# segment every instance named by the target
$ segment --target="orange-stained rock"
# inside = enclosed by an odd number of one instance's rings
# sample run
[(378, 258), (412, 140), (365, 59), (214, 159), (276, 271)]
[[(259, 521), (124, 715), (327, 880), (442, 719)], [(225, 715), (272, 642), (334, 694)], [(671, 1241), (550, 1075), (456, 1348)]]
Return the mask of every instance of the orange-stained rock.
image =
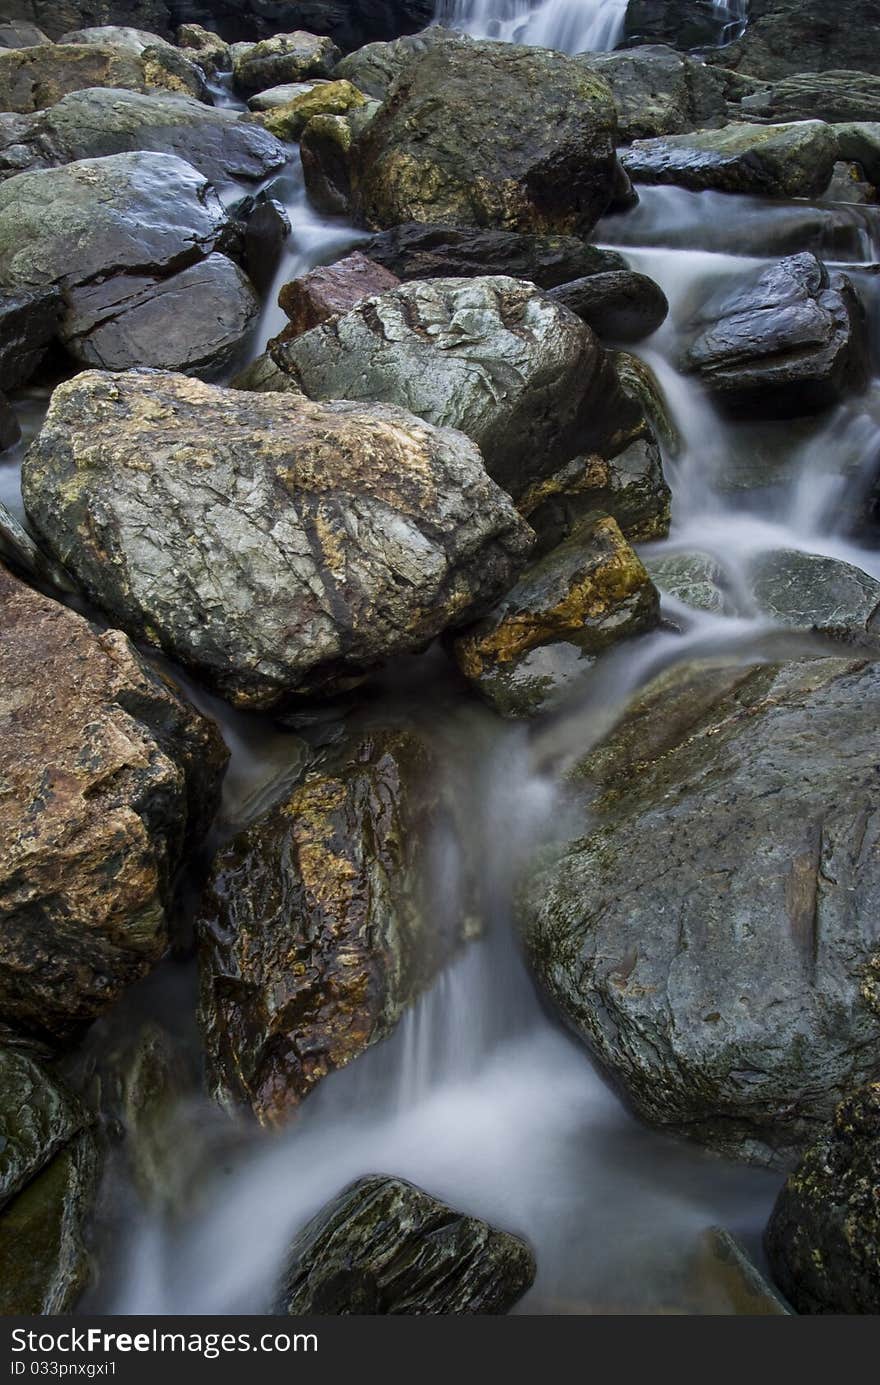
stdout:
[(28, 587), (0, 566), (0, 1026), (50, 1041), (68, 1039), (111, 1004), (125, 986), (146, 973), (168, 946), (166, 908), (185, 847), (210, 821), (226, 753), (216, 728), (175, 695), (170, 687), (143, 663), (126, 637), (118, 631), (99, 632), (80, 616)]
[(356, 251), (331, 266), (320, 266), (283, 287), (279, 295), (279, 305), (291, 320), (290, 326), (281, 333), (279, 340), (288, 340), (309, 330), (337, 314), (348, 312), (364, 300), (397, 287), (401, 282), (396, 275)]

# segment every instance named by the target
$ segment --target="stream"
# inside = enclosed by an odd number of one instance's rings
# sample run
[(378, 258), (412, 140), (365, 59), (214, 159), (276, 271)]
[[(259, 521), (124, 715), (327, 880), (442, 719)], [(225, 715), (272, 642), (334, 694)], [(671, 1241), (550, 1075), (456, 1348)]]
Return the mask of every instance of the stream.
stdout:
[[(561, 712), (527, 726), (502, 722), (448, 677), (434, 652), (385, 674), (388, 693), (450, 749), (445, 761), (467, 820), (462, 834), (483, 862), (483, 938), (467, 947), (386, 1041), (323, 1082), (290, 1128), (277, 1136), (235, 1126), (193, 1091), (185, 1122), (200, 1189), (187, 1218), (167, 1218), (143, 1206), (119, 1162), (111, 1167), (99, 1247), (104, 1270), (82, 1309), (113, 1314), (235, 1314), (266, 1311), (291, 1235), (346, 1183), (369, 1172), (402, 1175), (456, 1206), (525, 1236), (536, 1250), (538, 1279), (516, 1313), (731, 1313), (736, 1307), (706, 1265), (700, 1237), (712, 1225), (728, 1228), (761, 1260), (760, 1236), (780, 1184), (780, 1175), (732, 1163), (650, 1131), (633, 1119), (578, 1045), (545, 1009), (519, 956), (512, 920), (518, 867), (537, 846), (566, 830), (564, 768), (607, 731), (631, 694), (663, 666), (702, 654), (746, 662), (765, 656), (769, 626), (750, 606), (745, 569), (756, 553), (785, 547), (842, 558), (880, 579), (880, 555), (847, 538), (846, 511), (880, 452), (880, 376), (864, 395), (797, 427), (722, 419), (696, 383), (677, 370), (683, 325), (701, 303), (733, 276), (796, 249), (809, 249), (851, 272), (868, 311), (875, 342), (880, 326), (876, 282), (869, 269), (880, 248), (880, 209), (837, 203), (772, 202), (667, 188), (642, 188), (637, 210), (603, 220), (594, 236), (660, 285), (671, 303), (668, 322), (637, 350), (661, 382), (683, 442), (677, 455), (663, 458), (674, 501), (670, 538), (649, 553), (700, 550), (718, 561), (731, 602), (728, 614), (710, 614), (666, 602), (667, 629), (618, 649), (594, 669)], [(565, 0), (439, 0), (437, 18), (477, 34), (577, 51), (615, 46), (627, 6), (620, 0), (580, 4)], [(194, 689), (194, 699), (220, 719), (233, 756), (221, 811), (225, 836), (282, 793), (302, 769), (301, 740), (256, 717), (236, 715)], [(313, 211), (297, 171), (277, 186), (294, 228), (253, 343), (254, 356), (286, 320), (275, 304), (280, 285), (357, 244), (360, 232)], [(92, 1031), (88, 1044), (99, 1045), (137, 1019), (156, 1017), (188, 1051), (198, 1044), (193, 1022), (194, 964), (168, 961)], [(462, 841), (443, 838), (424, 862), (438, 920), (457, 909)], [(37, 392), (18, 399), (25, 441), (0, 461), (0, 499), (21, 516), (17, 468), (47, 401)]]

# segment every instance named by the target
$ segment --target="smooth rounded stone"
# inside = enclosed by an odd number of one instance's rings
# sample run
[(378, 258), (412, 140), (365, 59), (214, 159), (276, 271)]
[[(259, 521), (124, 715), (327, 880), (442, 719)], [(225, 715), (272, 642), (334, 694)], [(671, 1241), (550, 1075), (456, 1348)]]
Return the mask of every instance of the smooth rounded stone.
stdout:
[(63, 1313), (72, 1308), (89, 1275), (89, 1263), (83, 1240), (86, 1219), (93, 1207), (99, 1158), (82, 1105), (29, 1056), (12, 1048), (0, 1047), (0, 1311), (5, 1315)]
[(720, 44), (733, 17), (730, 10), (709, 0), (665, 0), (659, 4), (654, 0), (629, 0), (625, 14), (621, 48), (636, 45), (670, 45), (675, 49), (684, 50), (708, 48)]
[(410, 61), (428, 51), (438, 43), (446, 42), (451, 36), (451, 31), (439, 25), (433, 25), (423, 31), (384, 42), (371, 43), (344, 57), (337, 66), (334, 75), (347, 80), (367, 95), (380, 101), (385, 101), (394, 83)]
[(681, 1134), (734, 1157), (775, 1164), (789, 1162), (814, 1139), (846, 1091), (875, 1075), (880, 1009), (869, 985), (877, 953), (878, 843), (875, 707), (880, 688), (880, 664), (822, 660), (749, 668), (678, 667), (637, 697), (615, 732), (577, 769), (573, 824), (567, 843), (540, 859), (521, 898), (521, 918), (531, 964), (547, 992), (642, 1118), (670, 1133)]
[(201, 68), (210, 78), (232, 70), (232, 57), (230, 46), (217, 34), (196, 23), (184, 23), (177, 28), (175, 39), (178, 47), (184, 50), (187, 57)]
[(312, 77), (329, 77), (341, 55), (339, 50), (330, 38), (298, 30), (288, 34), (278, 34), (234, 55), (233, 72), (236, 87), (247, 96), (262, 90)]
[(367, 105), (367, 98), (347, 81), (326, 81), (283, 105), (252, 117), (279, 139), (294, 141), (299, 139), (308, 123), (318, 115), (342, 115)]
[(119, 376), (89, 372), (56, 389), (42, 432), (25, 459), (21, 484), (28, 516), (55, 556), (60, 556), (96, 604), (133, 636), (159, 646), (238, 706), (271, 707), (293, 694), (343, 687), (391, 655), (419, 651), (448, 626), (462, 623), (508, 587), (532, 546), (534, 536), (484, 470), (478, 450), (462, 434), (426, 425), (404, 410), (373, 404), (317, 403), (292, 396), (217, 389), (186, 377), (158, 372), (133, 372)]
[[(97, 88), (71, 93), (49, 109), (28, 118), (26, 126), (19, 126), (12, 150), (0, 151), (0, 178), (18, 172), (54, 167), (79, 160), (136, 151), (175, 154), (213, 182), (223, 183), (234, 180), (261, 181), (286, 166), (291, 153), (272, 134), (233, 111), (209, 107), (189, 97), (167, 93), (146, 94), (108, 88)], [(27, 169), (22, 168), (22, 150), (26, 150)]]
[(719, 129), (638, 141), (620, 153), (623, 166), (636, 183), (671, 184), (697, 191), (710, 189), (728, 193), (757, 194), (774, 197), (815, 197), (822, 194), (829, 183), (839, 151), (833, 128), (818, 119), (784, 124), (732, 124)]
[(373, 1175), (355, 1182), (318, 1213), (294, 1239), (279, 1296), (278, 1311), (292, 1316), (506, 1314), (533, 1284), (537, 1269), (532, 1251), (523, 1240), (457, 1211), (420, 1189), (397, 1178)]
[(627, 269), (624, 258), (613, 250), (602, 249), (571, 236), (540, 236), (507, 231), (417, 223), (410, 223), (388, 229), (362, 244), (362, 252), (372, 261), (395, 273), (400, 280), (504, 275), (533, 282), (540, 288), (549, 289), (590, 275)]
[(804, 253), (784, 259), (765, 270), (743, 276), (741, 285), (727, 283), (705, 303), (689, 327), (694, 336), (681, 364), (687, 372), (699, 375), (701, 382), (722, 405), (735, 411), (768, 412), (774, 418), (813, 412), (838, 402), (845, 392), (863, 387), (867, 372), (864, 309), (848, 276), (830, 272), (812, 253)]
[[(809, 1150), (780, 1193), (766, 1231), (765, 1246), (775, 1280), (800, 1314), (880, 1314), (880, 1083), (875, 1082), (847, 1097), (836, 1110), (832, 1124)], [(877, 996), (880, 971), (875, 967), (873, 995)]]
[(760, 119), (774, 121), (819, 119), (829, 123), (874, 122), (880, 119), (880, 76), (859, 71), (802, 72), (772, 83), (760, 84), (754, 92), (742, 95), (738, 104), (744, 120)]
[(6, 396), (0, 393), (0, 454), (14, 446), (21, 440), (21, 430), (16, 413)]
[(762, 555), (751, 563), (749, 579), (754, 598), (760, 610), (782, 624), (799, 629), (814, 630), (837, 638), (876, 642), (880, 639), (880, 583), (853, 565), (836, 559), (794, 550), (779, 550)]
[(374, 298), (292, 340), (278, 343), (270, 352), (277, 363), (310, 398), (376, 400), (407, 407), (431, 424), (463, 431), (480, 447), (489, 475), (514, 494), (544, 471), (550, 471), (571, 457), (595, 422), (604, 391), (603, 355), (594, 336), (574, 315), (558, 307), (528, 282), (489, 276), (479, 279), (443, 279), (413, 282)]
[(619, 142), (626, 144), (637, 139), (646, 139), (724, 125), (728, 122), (727, 100), (734, 78), (720, 69), (709, 67), (667, 46), (659, 45), (607, 53), (591, 53), (578, 57), (588, 68), (609, 83), (617, 106)]
[(659, 620), (659, 597), (643, 565), (624, 538), (615, 520), (606, 515), (593, 514), (582, 519), (565, 542), (527, 568), (514, 586), (488, 614), (455, 641), (454, 654), (460, 670), (503, 716), (531, 716), (556, 704), (601, 653), (619, 641), (655, 627)]
[(64, 45), (92, 45), (100, 47), (118, 47), (140, 56), (147, 48), (162, 47), (173, 51), (173, 45), (164, 38), (143, 29), (128, 26), (114, 25), (103, 25), (78, 29), (67, 32), (57, 39), (57, 43)]
[(34, 591), (0, 567), (0, 783), (0, 915), (4, 941), (0, 957), (0, 1024), (41, 1040), (64, 1043), (115, 1002), (124, 987), (145, 975), (169, 944), (166, 914), (176, 869), (213, 816), (226, 755), (218, 733), (144, 665), (119, 631), (99, 633), (78, 615)]
[(663, 538), (669, 533), (671, 494), (664, 477), (661, 455), (651, 426), (645, 421), (634, 439), (620, 452), (609, 459), (594, 454), (575, 458), (549, 477), (535, 483), (518, 499), (518, 508), (538, 535), (536, 554), (543, 554), (562, 543), (585, 516), (596, 511), (611, 514), (630, 543), (640, 543)]
[(52, 43), (51, 39), (36, 25), (23, 20), (8, 19), (0, 16), (0, 48), (27, 48)]
[(282, 287), (278, 297), (279, 305), (290, 320), (290, 326), (282, 335), (284, 340), (308, 331), (338, 314), (344, 314), (365, 300), (395, 288), (401, 281), (393, 274), (356, 251), (329, 266), (319, 266)]
[(589, 233), (614, 198), (618, 165), (615, 150), (616, 112), (609, 86), (574, 60), (548, 50), (450, 36), (407, 64), (394, 88), (394, 99), (384, 104), (358, 140), (354, 156), (354, 213), (376, 230), (412, 221), (449, 223), (539, 233)]
[(74, 360), (84, 365), (107, 370), (126, 370), (147, 361), (152, 368), (213, 376), (233, 360), (256, 323), (260, 310), (260, 299), (242, 270), (226, 256), (217, 253), (162, 280), (130, 274), (84, 286), (76, 294), (76, 303), (66, 314), (60, 339)]
[(729, 603), (725, 594), (725, 574), (720, 564), (711, 555), (696, 552), (677, 552), (643, 557), (644, 566), (662, 596), (667, 596), (690, 607), (716, 614), (729, 614)]
[(328, 79), (317, 79), (313, 81), (290, 83), (283, 84), (258, 93), (250, 98), (247, 103), (250, 111), (261, 113), (269, 112), (288, 105), (293, 101), (314, 91)]
[(207, 1055), (209, 1089), (225, 1107), (245, 1102), (264, 1125), (280, 1125), (327, 1074), (344, 1066), (386, 1036), (464, 940), (465, 919), (444, 922), (432, 904), (423, 864), (451, 810), (438, 754), (419, 732), (381, 726), (349, 734), (341, 747), (308, 773), (303, 783), (219, 852), (208, 880), (199, 918), (200, 1019)]
[(649, 277), (625, 269), (592, 275), (551, 289), (548, 294), (553, 300), (576, 314), (600, 337), (627, 343), (637, 342), (653, 334), (664, 323), (669, 311), (669, 304), (661, 288)]
[(56, 287), (27, 291), (16, 290), (12, 291), (0, 290), (0, 390), (12, 391), (28, 383), (40, 366), (55, 335), (62, 312), (62, 295)]
[(28, 49), (0, 50), (0, 111), (27, 113), (50, 107), (71, 92), (97, 87), (112, 87), (142, 92), (164, 89), (202, 99), (207, 95), (202, 73), (173, 48), (153, 48), (137, 54), (125, 48), (84, 45), (43, 45)]
[(821, 73), (842, 69), (880, 72), (880, 17), (875, 0), (844, 0), (832, 5), (825, 0), (749, 0), (749, 22), (742, 36), (736, 41), (705, 55), (708, 61), (761, 78), (772, 80), (808, 71)]

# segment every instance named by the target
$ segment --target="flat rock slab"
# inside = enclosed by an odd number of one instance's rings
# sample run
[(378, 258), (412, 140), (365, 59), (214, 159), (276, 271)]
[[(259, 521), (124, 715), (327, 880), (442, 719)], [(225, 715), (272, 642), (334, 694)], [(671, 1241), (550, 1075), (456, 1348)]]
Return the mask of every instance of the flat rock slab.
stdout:
[(759, 194), (777, 197), (814, 197), (822, 194), (830, 181), (839, 152), (833, 128), (816, 120), (777, 125), (732, 124), (721, 129), (638, 141), (620, 155), (624, 167), (634, 182), (671, 184), (694, 190), (714, 189), (722, 192)]

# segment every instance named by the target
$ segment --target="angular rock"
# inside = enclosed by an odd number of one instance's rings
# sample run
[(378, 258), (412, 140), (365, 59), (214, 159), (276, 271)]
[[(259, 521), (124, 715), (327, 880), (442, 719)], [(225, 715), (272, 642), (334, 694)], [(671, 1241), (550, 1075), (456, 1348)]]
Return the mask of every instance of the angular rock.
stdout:
[(0, 1156), (0, 1209), (10, 1202), (87, 1124), (85, 1113), (75, 1099), (51, 1080), (43, 1069), (28, 1055), (8, 1047), (0, 1047), (0, 1134), (2, 1138)]
[(751, 273), (740, 288), (731, 290), (729, 284), (705, 304), (690, 327), (696, 333), (682, 363), (685, 370), (698, 374), (703, 384), (726, 408), (769, 412), (774, 418), (813, 412), (838, 401), (846, 391), (863, 386), (866, 375), (864, 312), (850, 278), (840, 273), (830, 273), (814, 255), (807, 253), (789, 257), (757, 274)]
[(727, 96), (735, 79), (721, 69), (709, 67), (667, 46), (642, 46), (623, 51), (582, 55), (579, 60), (610, 85), (617, 106), (619, 139), (621, 143), (719, 126), (727, 124)]
[(588, 233), (613, 200), (616, 180), (615, 109), (609, 87), (578, 62), (551, 51), (490, 42), (473, 42), (453, 35), (407, 64), (389, 99), (359, 138), (353, 160), (355, 181), (352, 192), (355, 213), (376, 230), (412, 221), (438, 222), (544, 233)]
[(596, 454), (574, 458), (557, 472), (533, 485), (519, 499), (517, 507), (538, 535), (536, 553), (541, 555), (560, 545), (586, 515), (598, 511), (611, 515), (629, 542), (640, 543), (663, 538), (669, 533), (671, 494), (664, 477), (661, 454), (650, 426), (646, 421), (638, 434), (622, 451), (608, 460)]
[(837, 1108), (832, 1125), (808, 1151), (780, 1194), (766, 1231), (765, 1246), (775, 1280), (800, 1314), (880, 1314), (880, 1202), (880, 1083), (874, 1082), (850, 1096)]
[(55, 554), (64, 553), (83, 588), (123, 628), (160, 647), (238, 705), (272, 706), (292, 692), (343, 685), (391, 655), (419, 650), (444, 629), (492, 602), (511, 581), (534, 541), (531, 531), (486, 474), (477, 449), (460, 434), (429, 427), (401, 409), (336, 402), (324, 405), (291, 396), (220, 390), (178, 375), (134, 372), (120, 376), (87, 373), (56, 390), (43, 431), (26, 458), (22, 484), (28, 515)]
[(37, 585), (44, 585), (62, 592), (76, 592), (75, 585), (61, 567), (53, 562), (37, 545), (18, 520), (4, 504), (0, 501), (0, 559), (14, 571)]
[(423, 866), (434, 836), (449, 812), (439, 757), (426, 740), (412, 730), (379, 727), (349, 736), (342, 748), (308, 774), (303, 784), (219, 852), (208, 881), (199, 922), (201, 991), (200, 1016), (207, 1051), (209, 1088), (224, 1105), (246, 1102), (263, 1124), (279, 1125), (329, 1072), (339, 1069), (387, 1035), (464, 939), (459, 922), (445, 925), (433, 905)]
[(263, 127), (280, 140), (294, 141), (299, 139), (309, 121), (320, 115), (344, 115), (367, 104), (367, 98), (347, 81), (326, 81), (292, 97), (287, 103), (273, 106), (267, 111), (254, 117)]
[(572, 236), (538, 236), (505, 231), (443, 226), (436, 224), (408, 223), (381, 233), (363, 244), (362, 251), (368, 258), (393, 272), (402, 280), (503, 275), (532, 281), (540, 288), (547, 289), (595, 274), (626, 269), (625, 259), (613, 250), (601, 249)]
[(712, 189), (724, 192), (754, 194), (776, 197), (815, 197), (821, 195), (829, 183), (839, 153), (833, 128), (821, 121), (813, 120), (776, 125), (732, 124), (719, 129), (638, 141), (621, 152), (621, 162), (635, 183), (670, 184), (698, 191)]
[(123, 988), (146, 973), (168, 946), (165, 907), (184, 851), (209, 822), (226, 753), (213, 726), (184, 704), (142, 662), (117, 630), (99, 634), (79, 616), (30, 589), (0, 567), (0, 687), (0, 784), (0, 913), (4, 941), (0, 956), (0, 1024), (47, 1041), (66, 1041), (114, 1002)]
[(880, 583), (853, 565), (831, 558), (795, 550), (779, 550), (762, 555), (750, 565), (749, 580), (754, 598), (760, 610), (780, 623), (797, 629), (812, 630), (837, 638), (876, 644), (880, 636)]
[(0, 291), (0, 390), (12, 391), (28, 383), (38, 369), (56, 332), (62, 311), (62, 295), (56, 287), (28, 291)]
[(308, 396), (318, 399), (378, 400), (407, 407), (433, 425), (461, 430), (480, 446), (489, 475), (514, 494), (579, 451), (595, 429), (606, 391), (604, 356), (591, 332), (571, 314), (552, 303), (531, 284), (502, 277), (416, 281), (367, 302), (291, 341), (278, 343), (270, 354)]
[(137, 55), (126, 48), (85, 45), (43, 45), (28, 49), (0, 50), (0, 110), (26, 113), (52, 106), (68, 93), (94, 87), (112, 87), (144, 92), (159, 88), (202, 98), (206, 95), (202, 73), (174, 50), (154, 48)]
[(712, 669), (700, 665), (666, 674), (637, 699), (612, 737), (579, 767), (577, 804), (584, 831), (539, 863), (522, 897), (522, 919), (532, 966), (566, 1019), (648, 1122), (732, 1155), (762, 1162), (787, 1162), (814, 1139), (846, 1091), (875, 1075), (880, 1012), (876, 997), (878, 872), (880, 825), (873, 748), (880, 665), (821, 659), (778, 667)]
[(551, 298), (577, 315), (600, 337), (628, 343), (638, 341), (653, 334), (663, 323), (668, 315), (669, 304), (662, 290), (651, 278), (628, 270), (617, 270), (570, 281), (548, 291)]
[(592, 665), (597, 656), (613, 644), (655, 627), (659, 619), (659, 598), (643, 566), (611, 517), (597, 514), (583, 518), (565, 542), (525, 570), (516, 584), (486, 616), (454, 642), (455, 659), (463, 673), (503, 716), (529, 716), (553, 706)]
[(288, 34), (278, 34), (253, 46), (234, 56), (233, 74), (237, 88), (247, 96), (284, 83), (296, 82), (311, 77), (329, 77), (340, 56), (340, 51), (330, 39), (299, 30)]
[(285, 205), (272, 195), (272, 184), (253, 197), (249, 197), (235, 209), (236, 220), (243, 225), (243, 262), (252, 283), (261, 295), (266, 295), (275, 283), (279, 266), (292, 229)]
[(338, 314), (346, 313), (368, 298), (381, 294), (398, 286), (400, 281), (394, 274), (355, 251), (332, 265), (318, 267), (283, 287), (278, 298), (279, 305), (290, 319), (290, 326), (282, 336), (287, 339), (305, 332)]
[(689, 607), (717, 614), (729, 613), (729, 603), (724, 592), (725, 572), (712, 556), (699, 552), (676, 552), (644, 558), (645, 568), (662, 596), (668, 596)]
[(755, 91), (741, 95), (738, 112), (744, 120), (765, 119), (772, 122), (818, 119), (829, 123), (846, 122), (874, 122), (880, 119), (880, 79), (879, 75), (858, 71), (834, 71), (814, 73), (800, 73), (773, 83), (759, 85)]
[(285, 166), (290, 154), (272, 134), (233, 111), (209, 107), (189, 97), (157, 92), (146, 94), (107, 88), (99, 88), (71, 93), (49, 109), (21, 119), (11, 143), (3, 150), (4, 138), (0, 132), (0, 178), (20, 172), (54, 167), (79, 160), (135, 151), (146, 151), (178, 155), (215, 184), (236, 180), (261, 181)]
[[(332, 215), (348, 216), (351, 208), (353, 163), (355, 155), (352, 116), (324, 115), (312, 116), (302, 133), (300, 151), (305, 184), (310, 200), (320, 211)], [(369, 111), (369, 106), (360, 111)]]
[(660, 383), (650, 366), (638, 357), (627, 352), (615, 351), (610, 353), (615, 374), (624, 393), (636, 406), (641, 416), (650, 421), (652, 427), (671, 455), (676, 455), (681, 448), (681, 440)]
[(454, 1210), (418, 1188), (399, 1179), (375, 1175), (352, 1184), (314, 1218), (295, 1239), (280, 1295), (279, 1310), (294, 1316), (488, 1314), (506, 1314), (533, 1283), (537, 1271), (532, 1251), (523, 1240)]
[(867, 123), (863, 122), (839, 124), (834, 127), (838, 141), (838, 150), (842, 160), (850, 160), (859, 165), (875, 189), (875, 197), (871, 200), (876, 200), (876, 185), (880, 183), (880, 122)]

